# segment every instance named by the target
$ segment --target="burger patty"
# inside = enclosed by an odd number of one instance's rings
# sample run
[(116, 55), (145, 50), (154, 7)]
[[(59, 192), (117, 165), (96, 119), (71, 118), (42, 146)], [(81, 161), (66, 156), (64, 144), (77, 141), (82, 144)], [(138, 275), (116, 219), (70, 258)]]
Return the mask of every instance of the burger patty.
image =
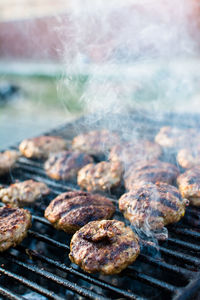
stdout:
[(79, 186), (83, 189), (85, 189), (90, 192), (93, 191), (102, 191), (104, 192), (116, 187), (120, 185), (121, 180), (122, 176), (122, 168), (120, 163), (116, 162), (109, 162), (103, 161), (97, 164), (89, 164), (82, 168), (78, 173), (77, 181)]
[(179, 149), (189, 144), (192, 145), (198, 143), (200, 136), (200, 135), (196, 129), (192, 128), (186, 129), (182, 129), (174, 127), (166, 126), (167, 127), (162, 127), (157, 135), (156, 134), (155, 140), (158, 144), (162, 146), (162, 147)]
[(166, 162), (157, 161), (149, 162), (143, 161), (145, 162), (140, 162), (137, 164), (129, 168), (124, 177), (124, 181), (126, 189), (128, 190), (132, 190), (136, 185), (136, 188), (139, 184), (148, 183), (164, 182), (170, 184), (172, 184), (178, 176), (179, 172), (178, 168), (174, 165)]
[(78, 171), (84, 166), (88, 164), (93, 162), (93, 158), (90, 156), (86, 154), (78, 152), (65, 151), (54, 154), (53, 153), (50, 157), (45, 163), (44, 167), (47, 174), (50, 177), (57, 180), (68, 180), (72, 179), (77, 176)]
[(33, 181), (34, 180), (25, 180), (27, 181), (19, 182), (10, 185), (8, 188), (4, 188), (0, 190), (0, 197), (1, 201), (13, 207), (22, 206), (25, 204), (30, 204), (44, 195), (50, 194), (50, 190), (45, 183)]
[(19, 149), (22, 154), (28, 158), (31, 158), (44, 159), (48, 158), (49, 154), (61, 151), (67, 149), (67, 141), (60, 137), (56, 136), (38, 136), (40, 137), (30, 138), (32, 139), (27, 139), (21, 142), (20, 146), (19, 144)]
[(11, 168), (14, 167), (15, 164), (19, 156), (19, 153), (16, 151), (6, 150), (8, 151), (2, 152), (0, 154), (0, 176), (5, 174), (8, 173)]
[(184, 168), (188, 169), (199, 165), (200, 167), (200, 147), (198, 146), (197, 148), (197, 146), (193, 148), (186, 148), (179, 150), (178, 154), (177, 155), (177, 160), (179, 164), (182, 168)]
[(200, 166), (196, 166), (198, 167), (194, 167), (186, 171), (177, 178), (177, 181), (181, 195), (182, 195), (182, 197), (189, 199), (191, 204), (195, 206), (200, 206)]
[(116, 161), (121, 162), (124, 166), (125, 168), (141, 160), (148, 160), (146, 161), (154, 160), (159, 158), (162, 152), (161, 147), (157, 144), (148, 140), (141, 140), (140, 142), (119, 144), (115, 146), (112, 148), (109, 156), (110, 160), (114, 162)]
[(0, 252), (2, 252), (13, 246), (15, 246), (18, 244), (26, 237), (28, 229), (31, 227), (31, 216), (28, 210), (26, 210), (18, 208), (13, 208), (6, 206), (0, 208)]
[(141, 186), (135, 187), (134, 189), (123, 195), (121, 197), (119, 200), (119, 208), (127, 219), (131, 222), (132, 225), (146, 229), (146, 230), (151, 229), (160, 229), (168, 224), (177, 222), (184, 216), (185, 212), (185, 208), (188, 203), (186, 199), (182, 200), (181, 195), (176, 187), (169, 185), (165, 183), (148, 183)]
[(117, 134), (109, 131), (107, 130), (98, 130), (96, 131), (91, 131), (84, 134), (79, 135), (74, 138), (72, 142), (72, 148), (79, 151), (92, 155), (98, 156), (99, 155), (104, 154), (111, 149), (112, 146), (119, 143), (119, 138)]
[(99, 272), (105, 275), (118, 274), (129, 265), (135, 261), (140, 251), (137, 235), (129, 227), (125, 227), (125, 223), (115, 220), (103, 220), (101, 221), (94, 221), (89, 223), (76, 232), (72, 238), (70, 245), (70, 252), (69, 257), (72, 262), (80, 266), (85, 271), (91, 273)]
[(97, 194), (91, 194), (86, 192), (80, 191), (74, 191), (70, 192), (64, 193), (54, 199), (45, 210), (45, 217), (52, 223), (55, 228), (63, 230), (68, 233), (73, 233), (86, 224), (91, 221), (96, 220), (109, 219), (114, 214), (115, 210), (113, 203), (109, 199)]

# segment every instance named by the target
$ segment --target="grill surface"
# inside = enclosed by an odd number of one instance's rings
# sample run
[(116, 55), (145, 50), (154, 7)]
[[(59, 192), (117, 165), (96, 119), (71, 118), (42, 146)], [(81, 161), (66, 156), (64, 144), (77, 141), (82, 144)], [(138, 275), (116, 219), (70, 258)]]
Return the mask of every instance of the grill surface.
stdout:
[[(0, 184), (6, 185), (16, 180), (33, 179), (47, 183), (52, 190), (51, 195), (39, 201), (30, 209), (33, 216), (33, 225), (26, 238), (20, 245), (1, 254), (0, 259), (0, 294), (3, 299), (77, 299), (81, 297), (93, 299), (176, 299), (192, 299), (198, 291), (200, 284), (200, 209), (189, 207), (183, 220), (177, 224), (168, 227), (169, 235), (168, 240), (151, 244), (144, 240), (141, 243), (142, 252), (134, 264), (130, 266), (119, 275), (115, 276), (103, 276), (86, 274), (76, 266), (71, 264), (68, 257), (71, 235), (55, 230), (43, 216), (44, 209), (55, 196), (65, 191), (79, 189), (76, 185), (69, 182), (57, 182), (50, 179), (44, 173), (41, 162), (27, 159), (21, 156), (16, 169), (6, 178), (1, 178)], [(161, 126), (169, 124), (173, 122), (180, 127), (194, 126), (200, 128), (200, 123), (197, 116), (168, 115), (160, 120), (155, 121), (152, 117), (147, 117), (142, 114), (135, 114), (123, 117), (113, 116), (112, 127), (126, 129), (126, 134), (134, 128), (138, 129), (136, 134), (152, 138)], [(107, 121), (111, 116), (106, 116), (105, 120), (97, 121), (97, 116), (90, 118), (90, 122), (80, 119), (74, 123), (70, 123), (46, 134), (58, 135), (70, 139), (80, 131), (85, 131), (96, 128), (111, 127)], [(117, 208), (114, 218), (123, 219), (121, 214)], [(109, 195), (113, 200), (117, 207), (117, 195)], [(173, 153), (164, 157), (164, 159), (172, 161)]]

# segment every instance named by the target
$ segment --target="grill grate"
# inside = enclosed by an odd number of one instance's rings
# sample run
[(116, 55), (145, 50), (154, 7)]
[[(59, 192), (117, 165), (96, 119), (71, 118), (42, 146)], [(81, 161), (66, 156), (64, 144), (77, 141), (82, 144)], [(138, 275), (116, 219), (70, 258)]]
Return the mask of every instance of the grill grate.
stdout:
[[(2, 298), (15, 299), (31, 299), (30, 292), (35, 293), (35, 298), (43, 300), (42, 295), (48, 299), (78, 299), (79, 297), (93, 299), (152, 299), (152, 295), (156, 299), (192, 299), (192, 295), (198, 290), (200, 279), (200, 239), (199, 222), (200, 210), (194, 207), (189, 208), (185, 218), (178, 224), (169, 227), (169, 240), (161, 242), (158, 245), (141, 240), (142, 251), (136, 262), (125, 270), (120, 275), (114, 276), (90, 275), (83, 272), (76, 266), (70, 263), (68, 259), (70, 236), (53, 228), (43, 216), (43, 212), (49, 201), (62, 192), (79, 189), (75, 184), (53, 181), (45, 175), (41, 163), (21, 157), (16, 169), (12, 172), (10, 179), (2, 178), (1, 184), (9, 184), (11, 180), (23, 180), (32, 178), (47, 183), (52, 190), (51, 195), (36, 203), (31, 209), (34, 224), (22, 244), (0, 255), (0, 294)], [(70, 138), (75, 135), (79, 125), (84, 123), (80, 120), (75, 124), (68, 124), (50, 133)], [(140, 121), (133, 118), (133, 122), (142, 122), (141, 131), (143, 135), (143, 127), (150, 128), (145, 125), (150, 122), (152, 126), (150, 132), (152, 136), (159, 126), (163, 126), (160, 121), (156, 123), (143, 117)], [(117, 208), (117, 201), (115, 195), (110, 196)], [(120, 219), (121, 215), (118, 209), (114, 218)]]

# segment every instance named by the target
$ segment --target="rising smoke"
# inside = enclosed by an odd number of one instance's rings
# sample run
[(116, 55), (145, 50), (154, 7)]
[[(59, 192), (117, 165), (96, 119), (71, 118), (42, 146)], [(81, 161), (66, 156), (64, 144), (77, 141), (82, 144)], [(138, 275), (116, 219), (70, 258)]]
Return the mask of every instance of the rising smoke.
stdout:
[[(189, 100), (195, 92), (197, 88), (194, 78), (195, 68), (193, 64), (187, 64), (197, 53), (197, 46), (190, 33), (189, 26), (191, 22), (189, 18), (194, 8), (189, 1), (176, 0), (172, 1), (156, 0), (150, 1), (98, 0), (94, 1), (86, 0), (74, 0), (71, 5), (67, 23), (61, 19), (61, 29), (64, 46), (64, 75), (61, 83), (72, 95), (79, 87), (85, 77), (83, 88), (77, 94), (78, 96), (76, 100), (88, 115), (85, 119), (86, 126), (91, 125), (95, 129), (95, 121), (102, 119), (106, 120), (104, 124), (106, 128), (113, 129), (118, 128), (122, 131), (124, 139), (132, 139), (137, 136), (141, 128), (136, 127), (130, 128), (128, 119), (123, 123), (123, 114), (133, 112), (144, 116), (148, 114), (160, 120), (164, 113), (174, 111), (182, 112), (189, 106)], [(118, 121), (109, 115), (117, 114), (122, 116)], [(151, 236), (148, 220), (145, 226)], [(166, 228), (160, 233), (167, 237)]]

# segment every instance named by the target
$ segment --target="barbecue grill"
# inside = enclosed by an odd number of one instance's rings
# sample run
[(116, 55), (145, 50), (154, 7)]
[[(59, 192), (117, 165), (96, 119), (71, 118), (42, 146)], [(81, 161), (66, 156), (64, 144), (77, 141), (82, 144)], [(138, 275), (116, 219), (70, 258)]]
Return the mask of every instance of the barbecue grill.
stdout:
[[(200, 283), (200, 209), (192, 207), (187, 208), (186, 216), (177, 224), (168, 226), (169, 238), (156, 244), (143, 240), (141, 253), (136, 261), (119, 275), (111, 276), (94, 275), (86, 274), (75, 265), (71, 263), (68, 257), (71, 236), (53, 228), (47, 220), (43, 217), (43, 213), (50, 200), (62, 192), (79, 189), (77, 185), (71, 182), (54, 181), (47, 177), (44, 172), (42, 162), (21, 157), (18, 162), (16, 168), (6, 177), (1, 179), (0, 184), (7, 185), (17, 179), (21, 180), (32, 179), (45, 182), (52, 190), (51, 194), (37, 202), (30, 208), (33, 219), (33, 226), (29, 231), (27, 237), (20, 245), (5, 252), (0, 255), (0, 294), (3, 299), (81, 299), (85, 298), (92, 299), (172, 299), (180, 300), (187, 299), (196, 299)], [(198, 116), (169, 114), (157, 119), (142, 113), (121, 116), (115, 115), (110, 123), (111, 116), (105, 116), (105, 119), (94, 116), (87, 118), (81, 118), (75, 122), (66, 124), (45, 134), (49, 135), (57, 135), (70, 139), (78, 133), (93, 129), (109, 127), (112, 122), (112, 129), (131, 131), (136, 127), (138, 135), (146, 136), (152, 138), (161, 126), (173, 124), (180, 127), (194, 126), (200, 128), (200, 120)], [(124, 220), (117, 207), (117, 195), (109, 195), (116, 205), (116, 213), (114, 218)], [(163, 159), (172, 161), (176, 158), (171, 152), (170, 155), (165, 155)], [(16, 149), (17, 145), (10, 148)]]

